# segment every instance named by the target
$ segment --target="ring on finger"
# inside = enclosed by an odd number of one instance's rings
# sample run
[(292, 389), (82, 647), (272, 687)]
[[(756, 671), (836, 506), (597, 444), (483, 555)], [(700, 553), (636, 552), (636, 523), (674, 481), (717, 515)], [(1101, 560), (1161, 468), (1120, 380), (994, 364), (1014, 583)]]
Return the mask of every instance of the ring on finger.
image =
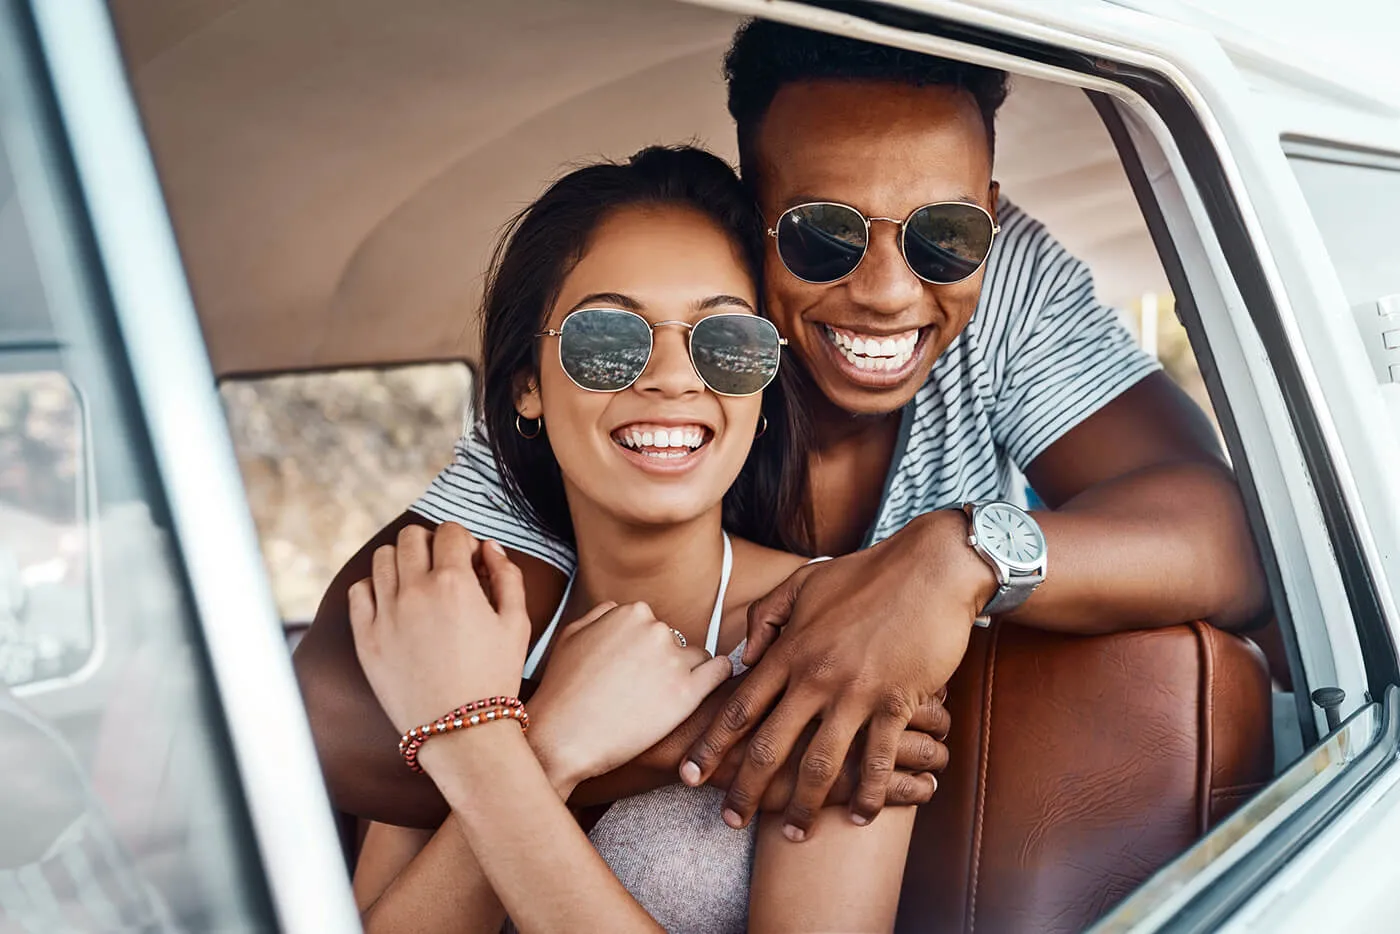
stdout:
[(688, 642), (684, 634), (675, 628), (668, 627), (674, 639), (678, 646), (683, 649), (687, 647)]

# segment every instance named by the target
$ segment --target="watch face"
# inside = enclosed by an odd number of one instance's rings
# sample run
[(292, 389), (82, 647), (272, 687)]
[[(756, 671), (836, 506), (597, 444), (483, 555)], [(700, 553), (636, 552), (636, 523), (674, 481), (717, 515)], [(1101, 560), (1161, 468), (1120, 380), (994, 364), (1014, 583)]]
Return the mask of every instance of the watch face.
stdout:
[(983, 507), (977, 511), (974, 522), (974, 531), (981, 545), (1002, 561), (1016, 569), (1029, 571), (1037, 567), (1045, 552), (1045, 542), (1039, 527), (1020, 509), (1007, 504), (995, 503)]

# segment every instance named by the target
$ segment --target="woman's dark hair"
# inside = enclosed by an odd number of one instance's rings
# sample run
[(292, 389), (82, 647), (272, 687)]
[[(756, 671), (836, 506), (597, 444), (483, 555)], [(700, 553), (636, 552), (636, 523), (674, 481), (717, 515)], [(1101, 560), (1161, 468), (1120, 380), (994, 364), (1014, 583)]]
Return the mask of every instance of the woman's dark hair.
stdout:
[[(576, 169), (554, 182), (541, 197), (510, 221), (495, 251), (486, 281), (483, 314), (482, 408), (496, 464), (513, 507), (548, 533), (567, 544), (575, 540), (561, 472), (548, 441), (546, 424), (537, 438), (527, 439), (517, 431), (515, 401), (525, 379), (538, 379), (541, 341), (534, 336), (543, 326), (568, 274), (582, 257), (596, 228), (609, 213), (628, 206), (679, 206), (704, 214), (732, 238), (755, 282), (762, 282), (763, 228), (756, 206), (729, 166), (715, 155), (694, 147), (648, 147), (622, 163), (607, 162)], [(757, 543), (806, 555), (811, 550), (809, 526), (802, 500), (806, 471), (806, 424), (794, 386), (799, 376), (787, 351), (777, 379), (765, 390), (762, 406), (769, 427), (754, 443), (743, 469), (722, 502), (725, 529)]]

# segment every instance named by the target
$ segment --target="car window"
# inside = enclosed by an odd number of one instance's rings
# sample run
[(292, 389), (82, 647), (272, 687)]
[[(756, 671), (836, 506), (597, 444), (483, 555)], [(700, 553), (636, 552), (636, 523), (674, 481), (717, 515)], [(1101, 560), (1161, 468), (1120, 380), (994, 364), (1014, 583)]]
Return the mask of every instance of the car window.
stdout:
[(462, 362), (383, 367), (224, 380), (219, 388), (282, 620), (293, 628), (310, 620), (332, 576), (365, 541), (409, 506), (450, 459), (471, 407), (471, 370)]
[(1400, 210), (1400, 157), (1374, 155), (1321, 145), (1292, 143), (1288, 145), (1289, 160), (1349, 301), (1353, 306), (1400, 293), (1400, 243), (1394, 234), (1396, 212)]
[(228, 745), (228, 731), (214, 691), (144, 426), (112, 318), (87, 285), (98, 280), (73, 244), (85, 242), (58, 184), (65, 170), (40, 125), (32, 81), (6, 9), (0, 19), (0, 467), (0, 931), (175, 930), (262, 931), (275, 926)]

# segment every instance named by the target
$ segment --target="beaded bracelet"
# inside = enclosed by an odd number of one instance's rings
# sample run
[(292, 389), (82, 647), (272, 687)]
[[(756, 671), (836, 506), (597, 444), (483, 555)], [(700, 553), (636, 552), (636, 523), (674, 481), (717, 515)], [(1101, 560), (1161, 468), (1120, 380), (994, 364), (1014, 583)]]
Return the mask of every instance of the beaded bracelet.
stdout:
[(423, 769), (417, 763), (418, 749), (433, 736), (500, 720), (516, 720), (523, 731), (528, 730), (529, 717), (522, 702), (517, 697), (493, 696), (458, 707), (432, 723), (412, 728), (403, 735), (399, 743), (399, 751), (408, 767), (415, 772), (422, 773)]

